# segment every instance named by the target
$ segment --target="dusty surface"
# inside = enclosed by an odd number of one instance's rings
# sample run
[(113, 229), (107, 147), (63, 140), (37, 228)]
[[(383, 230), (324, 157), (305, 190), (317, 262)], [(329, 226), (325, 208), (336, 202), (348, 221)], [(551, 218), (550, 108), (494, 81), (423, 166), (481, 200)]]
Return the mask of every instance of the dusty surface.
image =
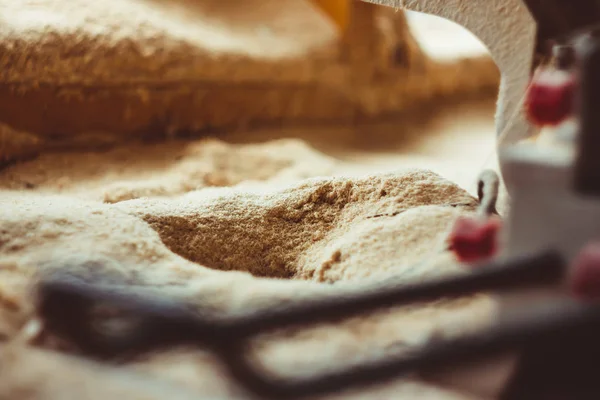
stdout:
[[(102, 4), (79, 0), (0, 0), (0, 122), (17, 131), (34, 135), (37, 143), (25, 148), (21, 136), (3, 134), (0, 138), (0, 162), (59, 146), (87, 148), (130, 140), (171, 137), (199, 137), (205, 134), (235, 129), (244, 131), (249, 126), (331, 121), (348, 123), (358, 119), (371, 119), (410, 108), (439, 96), (458, 96), (480, 92), (496, 92), (499, 75), (494, 62), (483, 52), (462, 52), (458, 58), (432, 57), (429, 51), (422, 52), (400, 12), (357, 1), (347, 31), (342, 33), (312, 2), (305, 0), (200, 1), (106, 0)], [(470, 42), (463, 37), (456, 37), (457, 42)], [(443, 30), (437, 37), (449, 37)]]
[[(229, 131), (209, 139), (98, 147), (97, 143), (112, 144), (102, 132), (81, 137), (80, 144), (96, 143), (94, 151), (53, 151), (0, 170), (0, 399), (104, 399), (108, 397), (139, 399), (250, 399), (249, 395), (231, 381), (210, 352), (186, 349), (151, 355), (124, 365), (100, 364), (84, 357), (57, 351), (54, 343), (47, 342), (35, 348), (23, 343), (20, 334), (32, 311), (31, 287), (38, 273), (51, 269), (66, 269), (81, 274), (99, 273), (137, 289), (174, 297), (220, 313), (239, 312), (346, 290), (378, 281), (417, 281), (440, 275), (465, 272), (445, 250), (445, 237), (455, 217), (472, 212), (477, 203), (471, 194), (479, 169), (495, 166), (492, 99), (372, 124), (333, 127), (325, 126)], [(486, 324), (495, 306), (485, 295), (461, 300), (393, 310), (350, 320), (335, 326), (322, 326), (257, 341), (261, 359), (272, 369), (284, 374), (302, 373), (345, 363), (354, 363), (382, 352), (402, 352), (426, 342), (429, 338), (456, 334)], [(408, 378), (369, 389), (325, 397), (331, 399), (467, 399), (465, 396)], [(16, 8), (16, 2), (0, 0), (1, 5), (19, 13), (33, 12), (35, 19), (17, 18), (3, 25), (3, 35), (19, 24), (36, 37), (47, 27), (30, 21), (53, 17), (50, 26), (59, 25), (76, 36), (82, 33), (70, 22), (61, 18), (64, 3), (57, 0), (27, 1), (28, 7)], [(7, 125), (0, 125), (0, 145), (21, 153), (40, 145), (39, 137)], [(213, 47), (251, 52), (254, 48), (242, 44), (245, 35), (209, 41)], [(435, 60), (438, 42), (420, 38), (422, 47)], [(275, 59), (288, 49), (265, 37)], [(121, 6), (147, 9), (151, 2), (129, 0)], [(35, 5), (56, 7), (56, 14), (35, 14)], [(71, 3), (73, 13), (94, 10), (77, 1)], [(466, 46), (463, 55), (481, 57), (481, 50)], [(86, 105), (100, 121), (106, 110)], [(219, 110), (235, 121), (239, 119), (231, 107)], [(149, 30), (168, 22), (155, 15)], [(307, 34), (307, 46), (317, 46)], [(67, 113), (64, 103), (55, 107)], [(152, 14), (140, 13), (142, 20)]]
[[(243, 134), (249, 144), (233, 133), (226, 142), (215, 139), (117, 148), (101, 152), (48, 154), (0, 171), (0, 251), (0, 334), (13, 339), (26, 321), (31, 304), (28, 288), (37, 273), (50, 268), (65, 268), (79, 273), (100, 272), (133, 286), (184, 299), (219, 312), (236, 312), (338, 291), (375, 281), (394, 279), (406, 282), (463, 271), (444, 250), (446, 233), (455, 217), (472, 211), (477, 203), (467, 191), (436, 173), (412, 167), (429, 168), (463, 182), (470, 190), (478, 168), (493, 156), (492, 108), (468, 105), (460, 106), (465, 119), (459, 126), (456, 108), (424, 122), (397, 121), (372, 127), (278, 131), (280, 139), (264, 139), (274, 131)], [(60, 353), (29, 349), (18, 343), (2, 347), (3, 373), (0, 382), (0, 394), (16, 399), (103, 398), (111, 394), (131, 398), (245, 398), (249, 395), (233, 384), (208, 352), (186, 350), (153, 355), (124, 366), (101, 365)], [(399, 352), (424, 343), (432, 335), (452, 335), (485, 324), (495, 306), (486, 296), (393, 311), (351, 320), (337, 326), (317, 327), (260, 342), (260, 356), (272, 369), (287, 375), (339, 364), (357, 362), (382, 348)], [(462, 399), (466, 397), (408, 379), (368, 390), (341, 394), (327, 398)], [(371, 149), (360, 150), (365, 132), (370, 132)], [(392, 135), (399, 125), (415, 135)], [(458, 155), (451, 146), (462, 142), (464, 151)], [(80, 366), (72, 374), (73, 362)]]

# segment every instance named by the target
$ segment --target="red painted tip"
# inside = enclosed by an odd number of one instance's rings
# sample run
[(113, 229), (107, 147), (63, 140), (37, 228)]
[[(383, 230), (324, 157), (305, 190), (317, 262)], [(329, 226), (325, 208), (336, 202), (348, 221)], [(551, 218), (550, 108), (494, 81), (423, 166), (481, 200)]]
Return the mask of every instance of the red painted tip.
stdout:
[(541, 126), (554, 126), (559, 124), (569, 117), (573, 111), (574, 96), (575, 88), (575, 80), (572, 74), (566, 71), (558, 70), (541, 70), (534, 75), (526, 95), (525, 102), (525, 108), (528, 119), (534, 124)]
[(467, 263), (474, 263), (484, 261), (491, 258), (497, 253), (498, 247), (498, 234), (501, 227), (501, 222), (498, 218), (492, 217), (486, 219), (470, 217), (460, 217), (455, 223), (449, 238), (450, 248), (460, 262)]
[(572, 273), (570, 282), (570, 289), (572, 294), (577, 297), (587, 300), (595, 300), (600, 298), (600, 242), (593, 242), (584, 247), (574, 261), (572, 267)]

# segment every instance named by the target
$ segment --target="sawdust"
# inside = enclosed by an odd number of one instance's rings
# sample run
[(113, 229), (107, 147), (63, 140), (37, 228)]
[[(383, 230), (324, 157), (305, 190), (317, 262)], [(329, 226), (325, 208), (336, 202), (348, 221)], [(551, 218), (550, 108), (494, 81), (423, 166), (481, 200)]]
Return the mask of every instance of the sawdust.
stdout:
[[(32, 286), (41, 272), (60, 268), (176, 298), (218, 313), (236, 313), (335, 293), (373, 282), (396, 280), (406, 283), (464, 271), (445, 250), (445, 234), (456, 217), (473, 212), (477, 201), (458, 185), (430, 171), (400, 168), (409, 164), (432, 167), (440, 148), (451, 154), (468, 142), (477, 154), (450, 157), (452, 172), (441, 163), (434, 167), (455, 179), (466, 174), (456, 165), (484, 158), (475, 134), (454, 144), (435, 134), (427, 145), (409, 138), (407, 123), (387, 134), (310, 129), (312, 136), (329, 137), (336, 159), (297, 139), (272, 140), (284, 136), (283, 128), (260, 139), (244, 129), (256, 123), (334, 120), (339, 123), (396, 112), (436, 97), (497, 89), (498, 72), (488, 55), (440, 61), (425, 55), (408, 30), (403, 14), (359, 3), (363, 17), (351, 20), (344, 38), (310, 3), (302, 0), (200, 1), (109, 0), (95, 3), (82, 0), (0, 0), (0, 161), (30, 159), (0, 169), (0, 397), (18, 400), (65, 399), (246, 399), (251, 398), (227, 376), (216, 358), (206, 350), (179, 349), (151, 355), (122, 365), (101, 364), (71, 353), (54, 341), (44, 341), (35, 348), (19, 339), (33, 311)], [(434, 337), (454, 335), (487, 323), (495, 305), (487, 296), (386, 311), (342, 322), (257, 339), (258, 356), (274, 371), (290, 375), (362, 360), (383, 352), (406, 351)], [(463, 399), (467, 398), (410, 378), (371, 388), (326, 397), (332, 399)], [(362, 149), (384, 148), (390, 154), (369, 155), (386, 163), (385, 172), (367, 172), (356, 153), (343, 146), (351, 142)], [(192, 138), (214, 130), (229, 140)], [(152, 142), (147, 139), (183, 136), (189, 139)], [(394, 169), (397, 153), (403, 153), (405, 163)], [(402, 150), (391, 143), (403, 136)]]
[[(411, 32), (403, 13), (358, 1), (354, 2), (347, 31), (342, 34), (328, 18), (308, 0), (238, 0), (225, 2), (218, 0), (172, 0), (168, 2), (148, 0), (108, 0), (98, 3), (81, 0), (0, 0), (0, 120), (13, 129), (31, 134), (39, 141), (28, 153), (59, 147), (94, 148), (131, 140), (172, 137), (200, 137), (206, 134), (267, 125), (331, 121), (345, 123), (397, 113), (436, 98), (497, 91), (499, 73), (493, 61), (485, 52), (452, 59), (437, 60), (424, 53)], [(22, 158), (24, 152), (11, 146), (0, 146), (0, 158)]]
[(39, 149), (40, 143), (41, 141), (39, 137), (30, 133), (16, 130), (5, 124), (0, 123), (0, 165), (4, 162), (10, 161), (16, 158), (25, 158), (35, 154)]
[[(193, 142), (125, 147), (98, 153), (56, 153), (9, 167), (0, 172), (2, 207), (0, 211), (0, 335), (13, 339), (28, 319), (31, 308), (30, 288), (39, 272), (58, 268), (80, 274), (100, 274), (108, 280), (178, 298), (221, 313), (239, 312), (346, 290), (370, 282), (393, 279), (408, 282), (463, 271), (445, 250), (444, 238), (454, 218), (473, 211), (477, 200), (458, 186), (426, 170), (406, 170), (366, 176), (341, 176), (344, 165), (297, 140), (276, 140), (261, 144), (231, 145), (213, 139)], [(133, 398), (179, 398), (248, 398), (224, 373), (215, 358), (209, 352), (192, 350), (159, 353), (120, 367), (96, 364), (57, 353), (50, 342), (43, 351), (15, 344), (2, 349), (3, 369), (0, 379), (0, 392), (14, 399), (89, 398), (117, 395)], [(494, 304), (484, 296), (452, 302), (443, 302), (415, 308), (393, 310), (351, 320), (335, 326), (320, 326), (258, 341), (260, 357), (277, 373), (294, 374), (346, 363), (353, 363), (372, 356), (373, 348), (401, 352), (424, 343), (432, 335), (451, 335), (486, 324)], [(464, 398), (418, 382), (409, 380), (328, 398)], [(86, 388), (71, 388), (76, 379), (86, 383)], [(152, 382), (137, 389), (135, 381)], [(68, 372), (74, 363), (78, 366), (76, 375)]]

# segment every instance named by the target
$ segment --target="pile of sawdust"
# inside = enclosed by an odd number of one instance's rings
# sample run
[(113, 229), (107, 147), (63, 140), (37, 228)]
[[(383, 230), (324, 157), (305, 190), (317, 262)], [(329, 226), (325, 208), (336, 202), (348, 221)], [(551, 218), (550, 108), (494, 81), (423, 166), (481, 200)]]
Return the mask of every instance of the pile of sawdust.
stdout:
[[(232, 381), (212, 354), (202, 350), (172, 350), (121, 365), (99, 364), (48, 341), (34, 346), (19, 339), (33, 310), (32, 286), (40, 272), (59, 269), (97, 276), (224, 313), (241, 312), (343, 291), (381, 280), (416, 281), (464, 271), (445, 249), (445, 236), (456, 217), (473, 212), (477, 200), (459, 186), (428, 170), (389, 170), (400, 153), (406, 164), (425, 165), (457, 180), (486, 157), (481, 135), (494, 135), (489, 129), (453, 139), (416, 130), (409, 141), (407, 122), (384, 135), (359, 130), (311, 129), (310, 135), (329, 138), (334, 159), (299, 140), (284, 139), (283, 129), (260, 138), (242, 128), (257, 122), (285, 122), (332, 119), (340, 122), (388, 114), (437, 97), (497, 89), (497, 69), (487, 54), (440, 61), (426, 55), (409, 30), (402, 14), (357, 1), (344, 36), (307, 0), (171, 0), (167, 2), (152, 0), (0, 0), (0, 161), (33, 158), (0, 169), (0, 397), (18, 400), (49, 399), (248, 399), (250, 395)], [(332, 325), (313, 327), (257, 340), (260, 356), (269, 368), (287, 375), (354, 362), (385, 352), (407, 351), (434, 337), (454, 335), (487, 323), (496, 304), (483, 295), (465, 299), (386, 311)], [(466, 397), (410, 378), (375, 387), (325, 397), (332, 399), (462, 399)], [(386, 173), (366, 173), (357, 153), (343, 146), (350, 143), (359, 149), (383, 150), (367, 155), (386, 167)], [(190, 140), (197, 134), (216, 128), (235, 128), (215, 139)], [(430, 161), (443, 152), (452, 153), (453, 171)], [(181, 135), (190, 141), (151, 142), (147, 140)], [(469, 129), (455, 125), (450, 135)], [(427, 144), (414, 138), (429, 135)], [(471, 132), (482, 128), (474, 122)]]
[(403, 13), (357, 0), (353, 1), (347, 31), (341, 32), (310, 0), (169, 0), (106, 0), (99, 2), (80, 0), (0, 0), (0, 162), (31, 156), (49, 148), (65, 147), (89, 149), (130, 140), (172, 137), (199, 137), (207, 133), (265, 125), (331, 121), (348, 123), (358, 119), (370, 119), (399, 112), (440, 97), (463, 96), (481, 92), (496, 93), (500, 73), (486, 52), (450, 59), (437, 59), (424, 52), (412, 33)]
[[(474, 211), (476, 199), (456, 185), (429, 171), (411, 170), (367, 176), (341, 176), (344, 165), (296, 140), (278, 140), (256, 145), (231, 145), (213, 139), (194, 142), (124, 147), (100, 153), (57, 153), (6, 168), (0, 172), (2, 206), (0, 213), (0, 335), (13, 340), (25, 324), (32, 307), (30, 288), (38, 272), (56, 268), (71, 269), (79, 274), (100, 273), (109, 279), (182, 299), (223, 313), (244, 311), (346, 290), (366, 282), (394, 279), (406, 282), (462, 271), (444, 249), (446, 233), (455, 217)], [(176, 351), (153, 355), (124, 366), (100, 365), (60, 353), (49, 343), (43, 351), (15, 342), (1, 346), (0, 397), (15, 399), (103, 398), (112, 395), (124, 398), (219, 399), (247, 398), (247, 394), (227, 377), (212, 354), (198, 350)], [(388, 311), (329, 326), (292, 331), (280, 338), (259, 341), (261, 358), (276, 372), (291, 374), (352, 362), (372, 356), (372, 351), (403, 351), (422, 344), (432, 335), (451, 335), (486, 324), (494, 305), (486, 296)], [(407, 380), (327, 398), (419, 398), (444, 399), (465, 398), (413, 380)]]

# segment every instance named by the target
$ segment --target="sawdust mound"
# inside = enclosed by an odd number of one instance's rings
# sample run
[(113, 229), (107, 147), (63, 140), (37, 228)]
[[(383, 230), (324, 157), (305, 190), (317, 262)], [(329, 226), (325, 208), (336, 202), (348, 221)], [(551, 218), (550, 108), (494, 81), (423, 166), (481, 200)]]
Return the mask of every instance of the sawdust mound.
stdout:
[(496, 93), (499, 77), (495, 64), (487, 54), (437, 62), (423, 53), (409, 29), (403, 13), (359, 1), (354, 2), (348, 35), (341, 34), (330, 20), (309, 0), (169, 0), (106, 0), (99, 2), (80, 0), (0, 0), (0, 162), (22, 159), (56, 148), (97, 148), (130, 141), (143, 141), (151, 138), (194, 137), (257, 126), (329, 121), (348, 123), (357, 119), (382, 117), (436, 98), (477, 93)]
[[(456, 214), (454, 207), (472, 208), (475, 204), (472, 198), (452, 184), (441, 180), (427, 172), (415, 172), (396, 176), (377, 176), (354, 180), (327, 178), (309, 180), (292, 188), (274, 193), (231, 192), (226, 198), (221, 190), (186, 195), (184, 206), (177, 206), (171, 201), (134, 201), (120, 206), (131, 208), (158, 232), (166, 246), (176, 253), (190, 260), (214, 269), (247, 271), (257, 276), (309, 279), (332, 282), (340, 280), (361, 278), (379, 272), (392, 272), (395, 264), (419, 259), (432, 248), (409, 245), (419, 236), (427, 235), (427, 239), (441, 239), (442, 229)], [(385, 255), (396, 256), (386, 260), (368, 261), (372, 251)], [(394, 243), (388, 243), (387, 237), (394, 237)]]
[[(260, 145), (228, 145), (215, 140), (177, 146), (143, 172), (131, 166), (137, 162), (123, 156), (128, 152), (118, 148), (102, 155), (109, 178), (98, 172), (99, 164), (85, 161), (91, 154), (54, 154), (8, 168), (0, 174), (2, 205), (0, 212), (0, 334), (7, 339), (14, 338), (25, 323), (31, 307), (30, 286), (38, 272), (56, 268), (69, 269), (80, 275), (100, 273), (106, 279), (181, 299), (222, 313), (243, 311), (343, 291), (369, 281), (396, 279), (405, 282), (461, 271), (444, 249), (444, 240), (448, 227), (457, 216), (472, 212), (477, 201), (464, 190), (430, 172), (417, 170), (369, 176), (332, 177), (339, 163), (294, 140)], [(0, 397), (16, 399), (101, 398), (108, 396), (155, 399), (220, 398), (247, 398), (247, 394), (229, 380), (211, 353), (196, 350), (176, 351), (153, 355), (124, 366), (100, 365), (55, 351), (50, 343), (39, 351), (16, 342), (0, 347), (3, 372), (0, 376)], [(449, 335), (486, 323), (492, 303), (486, 298), (478, 297), (408, 309), (399, 309), (355, 319), (336, 325), (287, 332), (279, 337), (259, 341), (262, 357), (272, 370), (290, 374), (369, 358), (369, 346), (402, 351), (424, 342), (432, 335)], [(330, 398), (423, 398), (442, 399), (463, 398), (411, 380)], [(139, 182), (127, 193), (120, 189), (121, 197), (108, 196), (116, 180)], [(200, 171), (192, 186), (180, 184), (192, 171)], [(284, 148), (300, 150), (282, 155), (275, 150)], [(249, 167), (233, 160), (241, 157), (250, 160)], [(213, 158), (197, 156), (205, 151), (220, 155)], [(216, 175), (224, 177), (215, 181), (204, 177)], [(168, 187), (177, 175), (181, 181)], [(70, 168), (80, 162), (80, 170)]]

